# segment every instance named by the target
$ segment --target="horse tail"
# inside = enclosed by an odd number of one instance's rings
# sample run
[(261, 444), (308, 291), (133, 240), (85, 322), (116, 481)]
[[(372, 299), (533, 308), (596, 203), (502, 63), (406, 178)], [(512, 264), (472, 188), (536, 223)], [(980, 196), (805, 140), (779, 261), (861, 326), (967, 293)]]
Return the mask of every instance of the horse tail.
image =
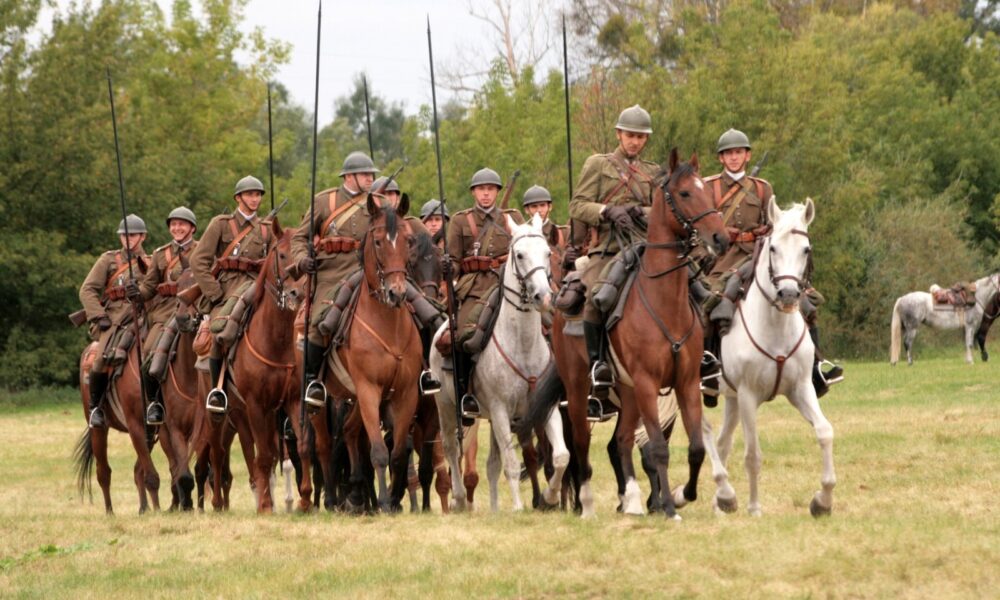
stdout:
[(565, 394), (565, 387), (553, 362), (542, 374), (538, 380), (535, 389), (527, 398), (528, 406), (527, 414), (512, 428), (517, 435), (526, 439), (535, 428), (544, 424), (553, 408)]
[(898, 362), (901, 349), (902, 326), (900, 314), (900, 306), (901, 298), (896, 300), (892, 314), (891, 325), (890, 364), (894, 365)]
[(89, 498), (92, 502), (92, 475), (95, 458), (91, 441), (91, 429), (87, 426), (76, 445), (73, 457), (77, 474), (77, 487), (82, 500), (85, 490)]

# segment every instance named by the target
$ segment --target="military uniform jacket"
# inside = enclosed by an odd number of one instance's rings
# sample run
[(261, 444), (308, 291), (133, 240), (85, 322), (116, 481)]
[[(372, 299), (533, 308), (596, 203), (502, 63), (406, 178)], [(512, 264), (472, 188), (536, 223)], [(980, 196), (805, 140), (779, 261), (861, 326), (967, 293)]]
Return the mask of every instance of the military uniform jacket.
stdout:
[(146, 303), (146, 309), (151, 323), (164, 323), (176, 313), (178, 307), (177, 294), (177, 283), (188, 264), (191, 254), (198, 244), (197, 240), (192, 240), (183, 247), (173, 241), (156, 249), (152, 255), (150, 267), (140, 284), (140, 290)]
[(771, 186), (767, 181), (755, 177), (745, 176), (737, 183), (727, 172), (707, 177), (704, 181), (711, 191), (715, 205), (723, 217), (725, 226), (730, 235), (731, 247), (724, 256), (719, 258), (713, 272), (723, 272), (737, 265), (744, 256), (752, 255), (756, 236), (752, 230), (768, 224), (767, 215), (767, 204), (773, 194)]
[[(321, 293), (320, 286), (336, 285), (360, 266), (357, 252), (369, 228), (370, 218), (366, 204), (368, 194), (358, 193), (353, 195), (346, 188), (332, 188), (318, 193), (314, 199), (313, 241), (317, 263), (317, 291)], [(307, 212), (292, 239), (291, 245), (292, 257), (295, 264), (308, 255), (309, 233), (309, 212)], [(334, 211), (338, 213), (334, 219), (330, 218)]]
[[(100, 255), (79, 290), (79, 299), (85, 310), (88, 322), (106, 316), (116, 325), (121, 325), (131, 314), (130, 306), (124, 295), (124, 287), (129, 281), (129, 269), (124, 250), (112, 250)], [(148, 261), (143, 250), (139, 248), (132, 255), (132, 269), (134, 275), (140, 276)], [(140, 270), (140, 260), (144, 264)]]
[(654, 163), (636, 158), (629, 161), (620, 147), (614, 153), (592, 155), (585, 162), (573, 197), (569, 206), (570, 217), (589, 225), (592, 230), (588, 254), (603, 253), (615, 255), (619, 250), (618, 242), (611, 234), (610, 224), (601, 220), (601, 212), (607, 206), (643, 206), (647, 212), (652, 203), (654, 179), (661, 169)]
[(496, 203), (488, 212), (477, 206), (454, 213), (449, 223), (447, 245), (453, 268), (452, 273), (459, 275), (455, 291), (461, 300), (469, 296), (478, 297), (498, 281), (496, 270), (506, 258), (512, 236), (507, 227), (506, 217), (510, 216), (516, 224), (523, 224), (523, 219), (519, 211), (515, 209), (501, 210)]
[[(213, 269), (218, 259), (244, 259), (248, 261), (262, 261), (266, 256), (270, 245), (275, 241), (270, 222), (265, 222), (255, 214), (249, 221), (237, 210), (230, 214), (225, 214), (214, 217), (207, 227), (198, 244), (190, 254), (190, 265), (193, 277), (207, 299), (214, 304), (233, 292), (244, 282), (255, 280), (259, 270), (218, 269), (217, 275), (213, 274)], [(223, 256), (235, 238), (249, 226), (253, 229), (242, 238), (236, 247)]]

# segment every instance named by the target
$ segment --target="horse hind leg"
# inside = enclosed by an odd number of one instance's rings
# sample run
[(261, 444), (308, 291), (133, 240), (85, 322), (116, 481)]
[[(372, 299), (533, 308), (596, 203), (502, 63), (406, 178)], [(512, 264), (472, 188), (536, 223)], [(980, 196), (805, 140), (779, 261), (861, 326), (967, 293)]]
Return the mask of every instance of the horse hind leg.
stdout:
[[(717, 513), (731, 513), (737, 510), (737, 502), (735, 492), (730, 483), (728, 471), (721, 457), (713, 436), (712, 426), (708, 419), (703, 417), (702, 422), (702, 435), (707, 454), (712, 465), (713, 477), (716, 484), (716, 490), (713, 500), (714, 507)], [(727, 406), (731, 401), (727, 398)]]
[(490, 505), (491, 511), (496, 512), (499, 510), (498, 497), (498, 483), (502, 467), (502, 462), (498, 444), (493, 434), (491, 432), (490, 441), (490, 448), (487, 460), (487, 476), (490, 495)]
[(561, 415), (559, 410), (553, 410), (550, 415), (545, 425), (545, 433), (551, 452), (553, 471), (548, 480), (546, 489), (542, 494), (543, 508), (555, 508), (560, 504), (563, 478), (570, 461), (570, 454), (563, 436), (563, 424)]

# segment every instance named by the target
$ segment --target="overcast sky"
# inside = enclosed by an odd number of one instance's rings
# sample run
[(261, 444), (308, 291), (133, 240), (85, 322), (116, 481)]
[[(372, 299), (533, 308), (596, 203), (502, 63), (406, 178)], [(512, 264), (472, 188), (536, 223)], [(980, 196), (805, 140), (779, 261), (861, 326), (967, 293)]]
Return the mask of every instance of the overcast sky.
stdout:
[[(484, 71), (493, 57), (488, 40), (492, 40), (488, 25), (470, 15), (467, 0), (328, 0), (324, 3), (319, 94), (320, 125), (332, 120), (334, 99), (348, 93), (355, 73), (368, 72), (370, 93), (403, 103), (408, 114), (431, 101), (427, 52), (426, 21), (429, 15), (432, 28), (435, 57), (435, 74), (439, 76), (444, 66), (472, 54), (474, 63), (481, 54)], [(317, 0), (251, 0), (245, 8), (244, 31), (261, 26), (266, 36), (292, 43), (291, 61), (281, 67), (276, 78), (288, 88), (296, 102), (313, 109)], [(40, 20), (41, 29), (48, 30), (52, 12), (46, 9)], [(438, 92), (439, 108), (451, 96), (441, 88), (439, 81)], [(169, 18), (172, 0), (156, 0)], [(553, 52), (548, 56), (553, 66), (561, 67), (560, 56)], [(485, 10), (492, 6), (491, 0), (474, 0), (477, 6)], [(524, 6), (533, 0), (514, 0), (515, 11)], [(70, 4), (70, 0), (57, 0), (57, 6), (63, 9)], [(193, 0), (197, 15), (198, 2)]]

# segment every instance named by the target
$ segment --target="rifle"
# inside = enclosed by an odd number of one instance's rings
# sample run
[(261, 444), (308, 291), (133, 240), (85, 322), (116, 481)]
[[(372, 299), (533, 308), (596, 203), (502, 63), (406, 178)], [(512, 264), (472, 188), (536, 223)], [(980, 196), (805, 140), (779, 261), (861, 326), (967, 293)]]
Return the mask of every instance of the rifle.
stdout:
[[(451, 356), (452, 354), (454, 395), (455, 404), (458, 448), (462, 448), (464, 434), (462, 426), (462, 402), (463, 392), (457, 374), (458, 363), (457, 340), (457, 304), (455, 296), (454, 283), (451, 274), (451, 263), (450, 259), (445, 262), (444, 275), (447, 293), (448, 327), (452, 341)], [(447, 219), (445, 215), (445, 209), (446, 201), (444, 191), (439, 139), (439, 128), (436, 104), (436, 92), (430, 21), (427, 16), (427, 32), (430, 73), (432, 88), (433, 125), (440, 204), (440, 215), (442, 219), (442, 238), (444, 242), (443, 252), (445, 257), (450, 257), (447, 244)]]
[[(318, 11), (314, 97), (313, 142), (312, 152), (309, 224), (309, 230), (307, 240), (308, 257), (315, 260), (315, 249), (313, 243), (315, 224), (315, 202), (317, 150), (318, 108), (318, 91), (320, 67), (320, 54), (322, 15), (322, 0), (320, 0)], [(308, 356), (309, 348), (308, 337), (314, 289), (314, 274), (310, 273), (307, 278), (305, 293), (304, 322), (303, 365), (300, 393), (301, 400), (300, 407), (300, 423), (305, 423), (305, 409), (306, 405), (305, 396), (308, 384), (305, 367), (308, 363)], [(305, 427), (303, 431), (308, 431)]]
[(769, 151), (765, 151), (763, 156), (753, 168), (749, 174), (752, 177), (756, 177), (765, 164), (768, 157)]
[[(125, 238), (125, 247), (130, 283), (135, 281), (132, 265), (132, 253), (128, 228), (125, 191), (117, 127), (112, 81), (110, 67), (106, 67), (106, 71), (113, 128), (120, 195), (120, 202), (122, 214), (122, 221)], [(141, 309), (139, 303), (130, 300), (130, 305), (132, 309), (132, 323), (134, 330), (134, 339), (140, 363), (143, 357), (141, 335), (139, 322), (141, 315)], [(140, 374), (138, 378), (143, 409), (143, 417), (144, 427), (148, 427), (146, 420), (147, 400), (144, 377)]]
[(368, 89), (366, 76), (362, 75), (364, 94), (367, 134), (369, 150), (369, 155), (374, 161), (374, 154), (372, 136), (372, 132), (370, 116), (369, 101)]
[(510, 197), (515, 186), (518, 178), (520, 174), (520, 169), (514, 171), (508, 183), (507, 189), (505, 190), (504, 195), (501, 202), (501, 210), (506, 210), (508, 207)]
[(270, 204), (273, 212), (274, 207), (274, 187), (273, 164), (272, 122), (271, 88), (271, 83), (268, 81), (267, 90), (268, 124), (269, 167), (270, 197)]

